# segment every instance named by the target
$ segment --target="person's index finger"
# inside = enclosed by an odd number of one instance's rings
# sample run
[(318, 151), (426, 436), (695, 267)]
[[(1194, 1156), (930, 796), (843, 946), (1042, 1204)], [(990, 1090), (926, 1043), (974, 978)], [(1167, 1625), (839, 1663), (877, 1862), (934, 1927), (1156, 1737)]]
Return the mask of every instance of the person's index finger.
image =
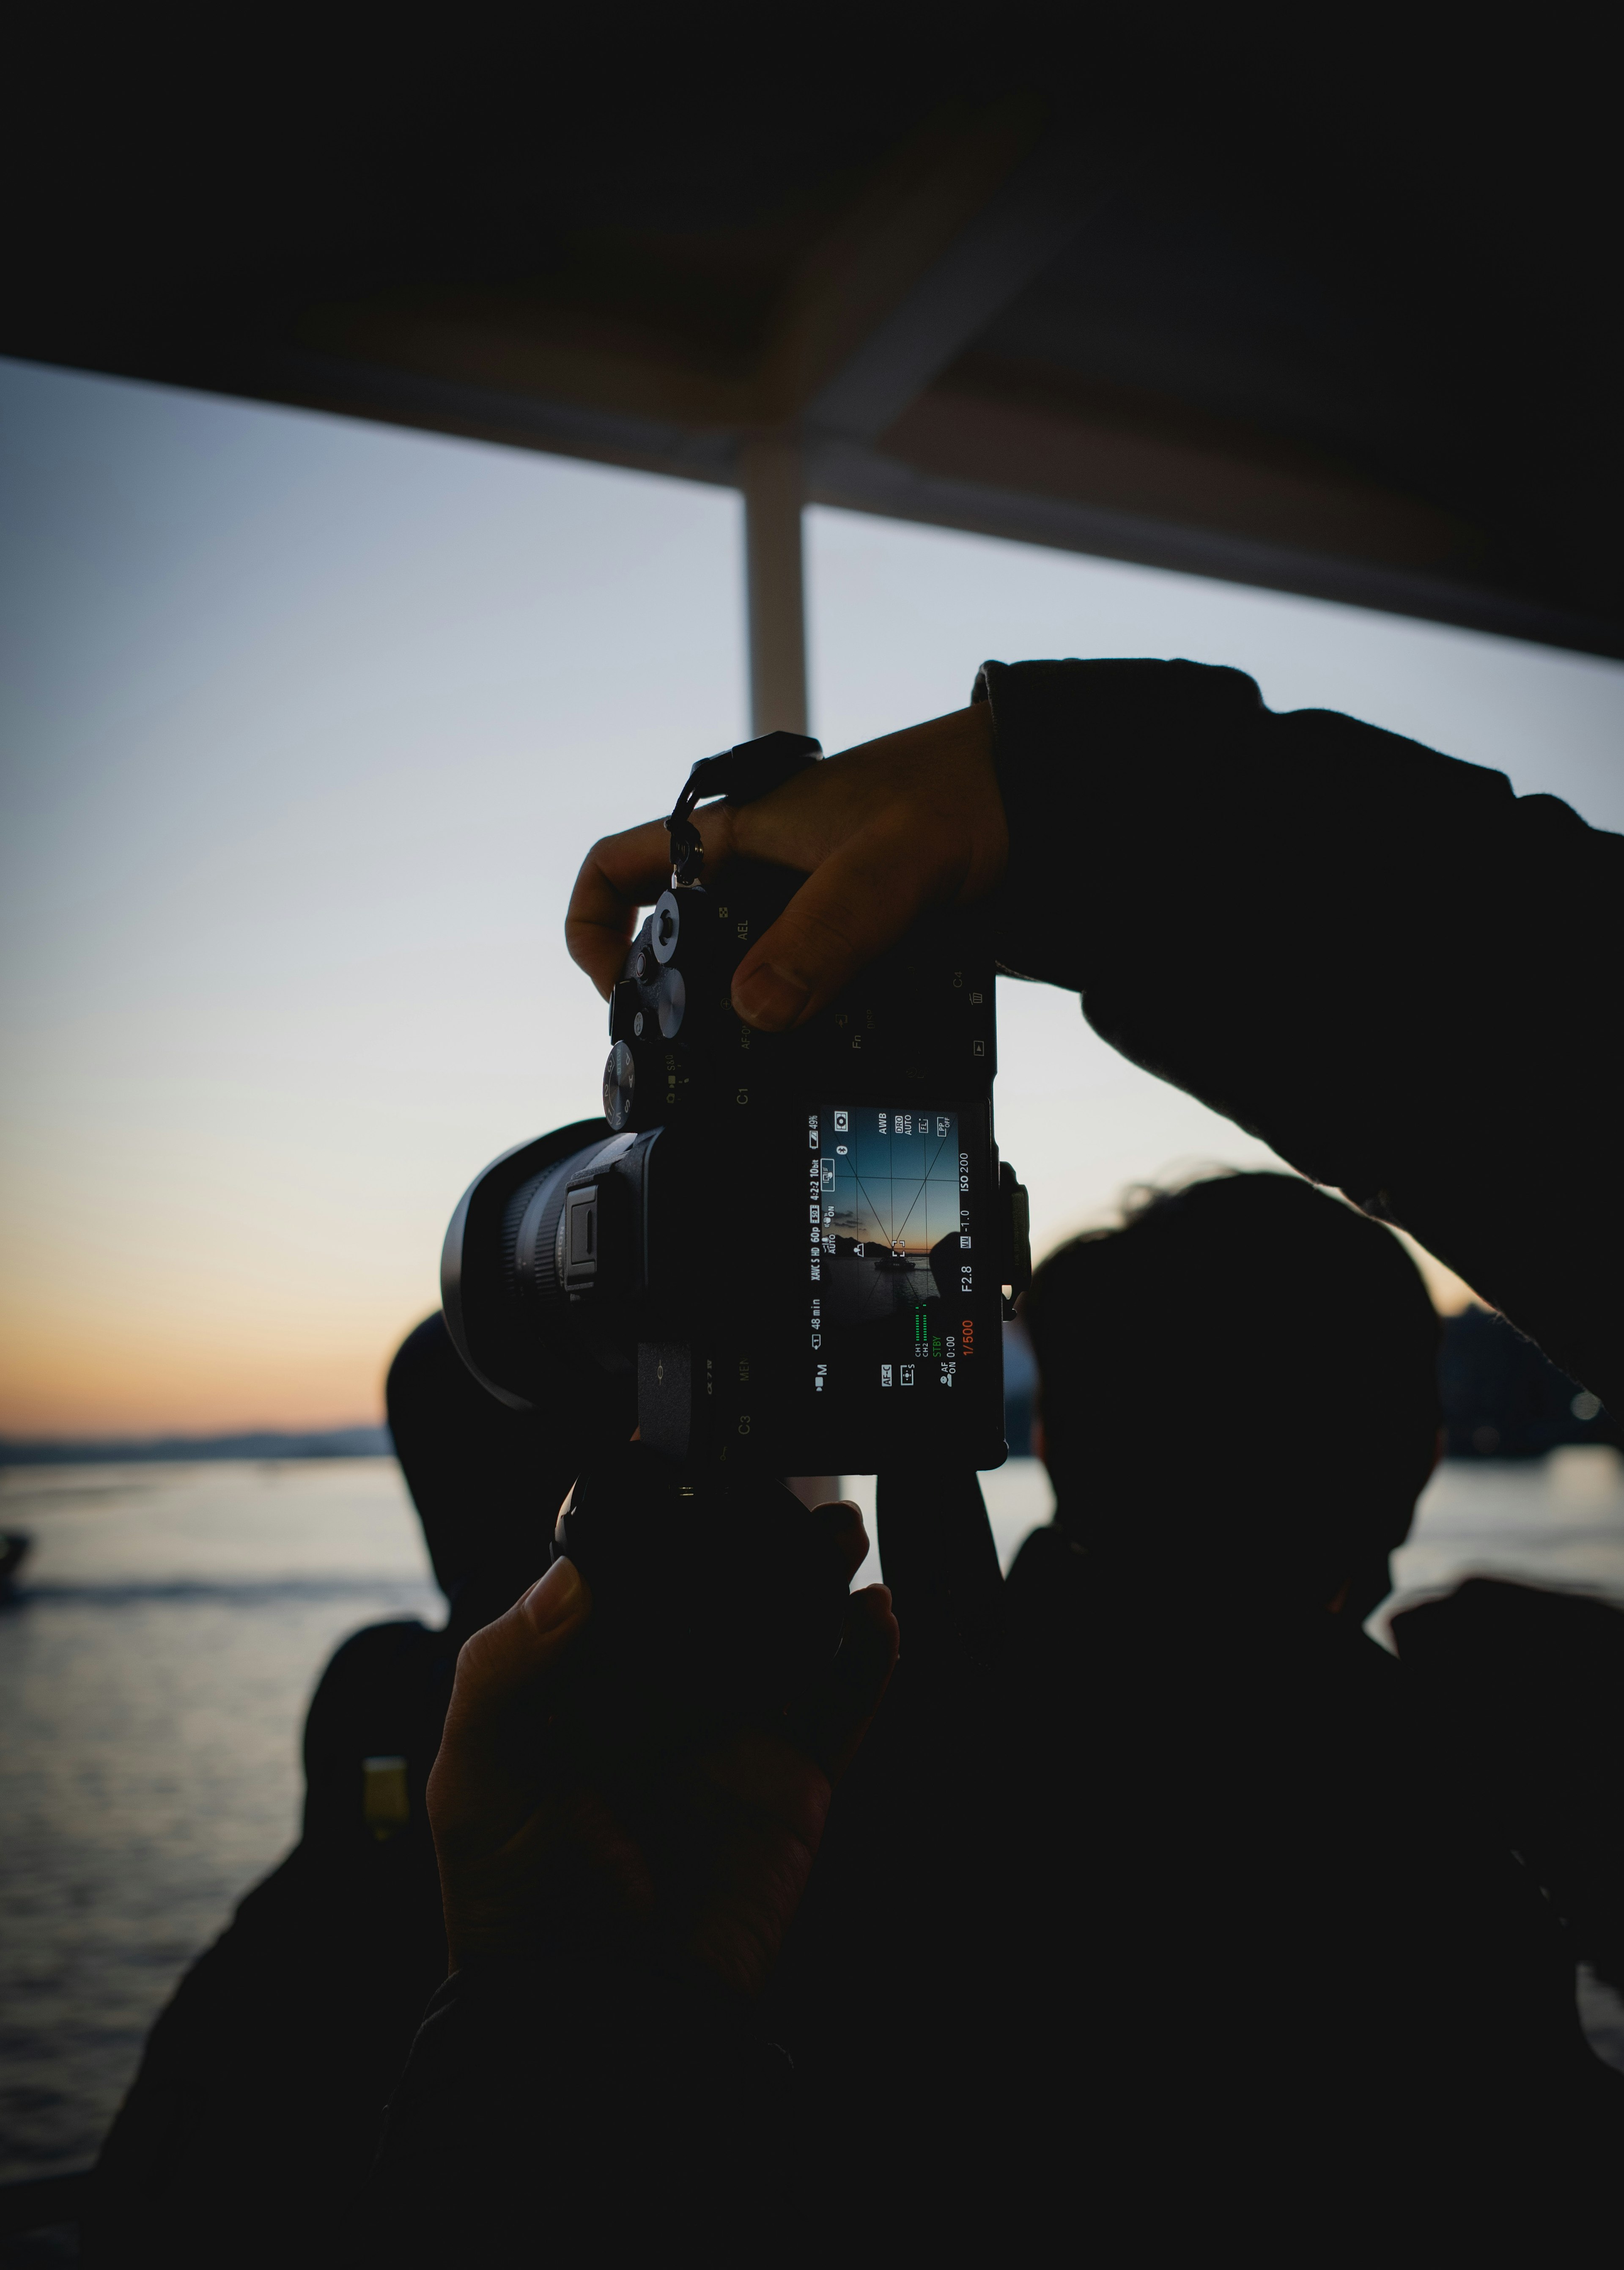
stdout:
[[(664, 821), (652, 821), (601, 840), (592, 847), (577, 876), (566, 916), (565, 931), (567, 951), (607, 999), (619, 976), (639, 909), (654, 904), (671, 882), (670, 840)], [(714, 805), (697, 811), (693, 818), (704, 849), (706, 874), (724, 864), (731, 850), (731, 815), (724, 805)]]
[(447, 1723), (448, 1754), (471, 1732), (494, 1723), (548, 1680), (591, 1613), (593, 1595), (572, 1562), (560, 1557), (508, 1611), (471, 1636), (459, 1651)]
[(638, 909), (656, 900), (670, 880), (669, 840), (662, 822), (651, 822), (595, 843), (578, 873), (566, 915), (565, 933), (568, 953), (607, 998), (618, 977)]

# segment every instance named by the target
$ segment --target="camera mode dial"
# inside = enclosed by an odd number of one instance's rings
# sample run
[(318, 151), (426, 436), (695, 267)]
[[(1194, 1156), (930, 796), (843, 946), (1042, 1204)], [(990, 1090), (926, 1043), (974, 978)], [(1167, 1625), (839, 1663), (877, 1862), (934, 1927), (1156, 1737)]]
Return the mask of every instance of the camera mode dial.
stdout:
[(633, 1051), (624, 1040), (617, 1040), (609, 1052), (603, 1078), (603, 1103), (604, 1118), (616, 1133), (624, 1131), (630, 1124), (635, 1106), (636, 1067)]

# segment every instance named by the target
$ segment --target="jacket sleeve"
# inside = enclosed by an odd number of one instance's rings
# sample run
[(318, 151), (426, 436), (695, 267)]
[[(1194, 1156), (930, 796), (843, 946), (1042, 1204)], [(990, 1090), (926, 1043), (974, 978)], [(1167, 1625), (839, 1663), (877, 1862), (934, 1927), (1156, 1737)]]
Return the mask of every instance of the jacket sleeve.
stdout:
[(725, 2257), (769, 2221), (781, 2229), (808, 2171), (797, 2169), (791, 2144), (797, 2096), (789, 2059), (765, 2038), (746, 2007), (692, 1978), (675, 1978), (639, 1965), (578, 1959), (563, 1948), (548, 1962), (473, 1964), (448, 1978), (432, 1998), (385, 2119), (352, 2259), (365, 2262), (486, 2265), (631, 2257), (681, 2231), (706, 2233)]
[(1412, 1233), (1613, 1409), (1624, 1408), (1624, 1348), (1615, 1285), (1624, 1254), (1624, 1124), (1613, 1055), (1624, 959), (1624, 838), (1591, 828), (1554, 797), (1516, 797), (1506, 778), (1331, 712), (1271, 713), (1242, 673), (1181, 662), (1066, 661), (984, 665), (975, 694), (990, 702), (1011, 840), (1010, 868), (993, 912), (1001, 967), (1079, 990), (1088, 1021), (1119, 1050), (1260, 1136), (1301, 1172)]

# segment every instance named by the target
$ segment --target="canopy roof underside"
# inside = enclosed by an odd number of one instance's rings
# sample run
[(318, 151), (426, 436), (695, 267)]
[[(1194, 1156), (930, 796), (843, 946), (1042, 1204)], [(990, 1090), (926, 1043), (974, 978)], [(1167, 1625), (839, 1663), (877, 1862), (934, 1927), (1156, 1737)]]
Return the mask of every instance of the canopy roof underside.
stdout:
[(1611, 655), (1624, 654), (1613, 182), (1602, 139), (1585, 130), (1583, 57), (1552, 85), (1410, 76), (1403, 91), (1334, 71), (1295, 83), (1212, 52), (1162, 72), (1123, 49), (1092, 70), (1076, 51), (999, 72), (896, 52), (857, 71), (838, 54), (734, 76), (621, 27), (563, 45), (538, 33), (522, 55), (285, 57), (207, 88), (148, 54), (87, 84), (47, 85), (11, 143), (10, 238), (0, 352), (727, 483), (753, 440), (798, 441), (807, 499), (1373, 606)]

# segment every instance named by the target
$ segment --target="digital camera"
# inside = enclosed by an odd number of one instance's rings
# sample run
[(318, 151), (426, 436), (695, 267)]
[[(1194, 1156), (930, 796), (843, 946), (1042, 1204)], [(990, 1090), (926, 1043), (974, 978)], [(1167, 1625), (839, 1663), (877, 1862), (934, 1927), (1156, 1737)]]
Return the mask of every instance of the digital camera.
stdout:
[(816, 741), (777, 733), (698, 763), (671, 820), (673, 880), (634, 938), (612, 998), (602, 1123), (580, 1123), (503, 1154), (478, 1176), (456, 1209), (441, 1257), (443, 1310), (456, 1346), (490, 1392), (523, 1407), (543, 1374), (569, 1361), (634, 1371), (641, 1441), (689, 1469), (839, 1474), (916, 1465), (992, 1468), (1005, 1460), (1002, 1319), (1030, 1272), (1025, 1194), (995, 1146), (992, 1100), (996, 1060), (994, 962), (981, 922), (966, 910), (928, 916), (797, 1031), (764, 1035), (738, 1019), (729, 1000), (734, 968), (805, 879), (789, 870), (736, 860), (708, 879), (691, 815), (701, 795), (749, 802), (822, 755)]

